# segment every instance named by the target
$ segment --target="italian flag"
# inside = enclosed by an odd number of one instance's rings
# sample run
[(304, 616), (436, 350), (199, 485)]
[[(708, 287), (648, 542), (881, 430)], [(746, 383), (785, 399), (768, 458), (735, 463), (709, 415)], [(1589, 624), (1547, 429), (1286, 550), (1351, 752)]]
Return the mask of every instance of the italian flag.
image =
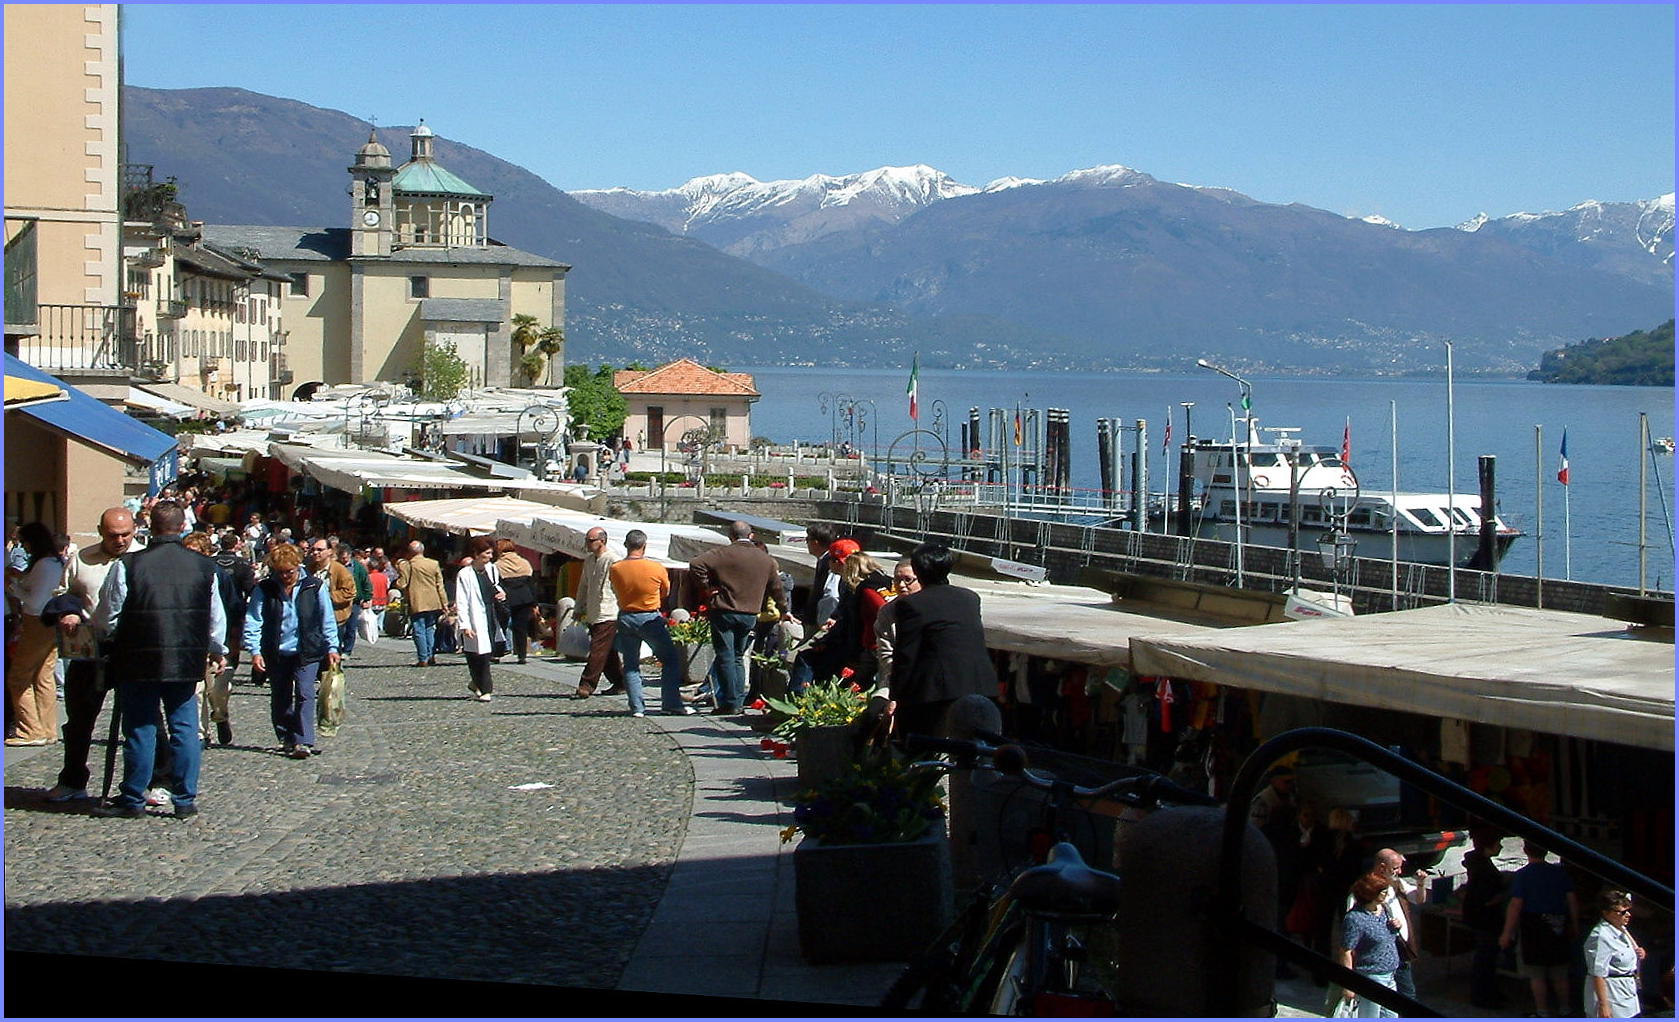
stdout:
[(908, 413), (910, 419), (918, 421), (918, 379), (919, 369), (917, 352), (914, 356), (912, 363), (912, 369), (906, 390), (908, 398)]

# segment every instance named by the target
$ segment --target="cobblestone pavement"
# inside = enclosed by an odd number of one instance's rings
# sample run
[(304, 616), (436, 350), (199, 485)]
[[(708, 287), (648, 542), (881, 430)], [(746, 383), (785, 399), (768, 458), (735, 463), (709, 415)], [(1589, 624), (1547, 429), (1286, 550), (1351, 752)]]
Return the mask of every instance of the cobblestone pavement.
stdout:
[[(579, 668), (573, 664), (497, 665), (493, 703), (470, 701), (463, 658), (445, 655), (439, 668), (411, 668), (412, 644), (387, 638), (346, 661), (350, 706), (341, 732), (319, 742), (325, 754), (303, 762), (280, 757), (268, 718), (268, 689), (249, 686), (242, 666), (232, 697), (233, 745), (205, 750), (198, 817), (177, 822), (166, 807), (141, 820), (92, 817), (90, 801), (53, 806), (43, 800), (60, 766), (61, 747), (5, 750), (5, 944), (7, 950), (609, 988), (615, 986), (663, 894), (690, 815), (693, 776), (686, 756), (653, 721), (630, 719), (623, 698), (569, 699)], [(97, 796), (107, 719), (101, 717), (91, 758)]]

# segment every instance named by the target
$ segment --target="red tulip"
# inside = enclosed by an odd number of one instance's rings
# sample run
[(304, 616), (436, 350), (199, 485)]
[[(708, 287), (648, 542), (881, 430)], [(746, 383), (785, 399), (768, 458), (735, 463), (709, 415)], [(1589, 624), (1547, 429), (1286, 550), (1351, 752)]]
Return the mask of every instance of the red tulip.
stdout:
[(775, 743), (774, 739), (765, 736), (760, 743), (760, 748), (765, 751), (771, 751), (776, 743)]
[(847, 667), (842, 669), (840, 676), (841, 680), (847, 679), (853, 676), (855, 672), (853, 668)]
[(764, 710), (767, 706), (766, 702), (761, 697), (753, 701), (748, 707), (755, 710)]
[(789, 751), (786, 745), (778, 745), (773, 752), (773, 757), (779, 759), (787, 759)]

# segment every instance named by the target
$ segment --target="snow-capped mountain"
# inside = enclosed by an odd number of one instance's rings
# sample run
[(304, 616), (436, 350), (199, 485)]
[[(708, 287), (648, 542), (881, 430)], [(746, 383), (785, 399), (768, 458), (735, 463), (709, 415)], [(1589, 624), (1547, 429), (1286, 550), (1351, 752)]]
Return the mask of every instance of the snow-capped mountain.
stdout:
[(577, 200), (613, 215), (655, 223), (677, 233), (696, 237), (734, 254), (742, 255), (806, 241), (837, 230), (847, 230), (875, 222), (893, 223), (915, 211), (940, 200), (980, 193), (981, 189), (954, 181), (949, 175), (925, 165), (885, 167), (847, 176), (814, 175), (801, 179), (763, 182), (739, 172), (695, 178), (674, 189), (646, 192), (620, 188), (571, 192)]
[(1671, 281), (1674, 253), (1675, 195), (1670, 193), (1656, 198), (1632, 202), (1586, 201), (1562, 211), (1514, 214), (1494, 219), (1482, 214), (1457, 226), (1459, 230), (1499, 237), (1572, 263)]

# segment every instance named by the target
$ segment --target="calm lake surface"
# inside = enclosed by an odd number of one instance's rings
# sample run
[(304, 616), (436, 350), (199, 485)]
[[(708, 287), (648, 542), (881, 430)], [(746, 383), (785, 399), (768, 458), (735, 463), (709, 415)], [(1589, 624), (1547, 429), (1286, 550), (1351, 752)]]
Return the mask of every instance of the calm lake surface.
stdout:
[[(1478, 493), (1476, 456), (1496, 454), (1500, 515), (1526, 534), (1513, 545), (1502, 566), (1508, 572), (1532, 575), (1536, 569), (1535, 425), (1544, 428), (1537, 469), (1543, 483), (1545, 576), (1564, 576), (1564, 488), (1555, 479), (1564, 427), (1568, 433), (1573, 578), (1624, 585), (1638, 584), (1639, 412), (1648, 413), (1652, 437), (1675, 435), (1673, 388), (1544, 385), (1517, 381), (1459, 382), (1455, 384), (1457, 490)], [(1005, 407), (1065, 408), (1070, 412), (1074, 487), (1099, 487), (1095, 419), (1148, 420), (1151, 490), (1164, 489), (1161, 441), (1168, 406), (1173, 417), (1174, 445), (1184, 436), (1184, 401), (1195, 402), (1191, 421), (1197, 436), (1225, 439), (1231, 434), (1229, 406), (1241, 416), (1237, 384), (1208, 370), (1185, 375), (922, 370), (920, 374), (921, 427), (931, 425), (935, 399), (949, 409), (951, 445), (960, 444), (959, 425), (970, 407)], [(1365, 492), (1388, 492), (1391, 479), (1390, 402), (1397, 403), (1400, 490), (1443, 492), (1447, 486), (1445, 380), (1253, 377), (1253, 413), (1261, 427), (1299, 427), (1306, 444), (1339, 447), (1346, 421), (1351, 420), (1352, 462)], [(762, 398), (753, 408), (753, 433), (781, 441), (826, 442), (835, 426), (832, 400), (823, 409), (823, 394), (875, 401), (878, 416), (865, 422), (864, 451), (877, 439), (882, 456), (912, 424), (907, 412), (908, 368), (858, 369), (742, 367), (755, 376)], [(1673, 457), (1659, 456), (1648, 477), (1648, 584), (1672, 590), (1674, 559), (1657, 479), (1673, 515)]]

